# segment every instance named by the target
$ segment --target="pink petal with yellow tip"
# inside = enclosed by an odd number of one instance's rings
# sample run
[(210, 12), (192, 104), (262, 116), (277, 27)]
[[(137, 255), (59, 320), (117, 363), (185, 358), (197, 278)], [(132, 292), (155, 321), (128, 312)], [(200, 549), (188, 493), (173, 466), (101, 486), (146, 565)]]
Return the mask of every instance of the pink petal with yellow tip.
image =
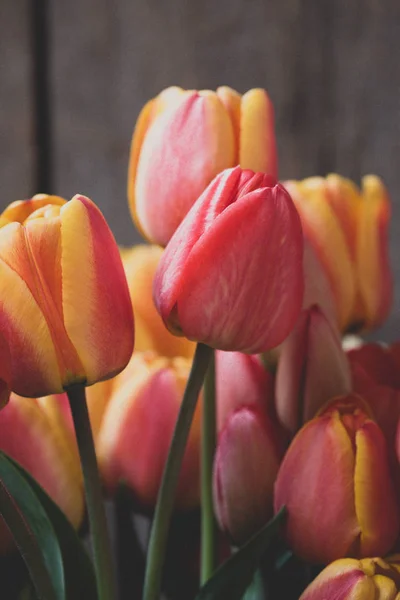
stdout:
[(234, 136), (230, 119), (216, 93), (204, 95), (194, 92), (184, 95), (178, 104), (167, 109), (154, 122), (148, 130), (142, 146), (138, 163), (135, 184), (135, 210), (141, 229), (149, 239), (162, 245), (166, 245), (176, 229), (192, 205), (216, 174), (228, 167), (233, 166), (234, 156)]
[(242, 96), (241, 104), (240, 140), (239, 163), (243, 169), (251, 169), (255, 171), (265, 172), (277, 178), (277, 155), (274, 124), (274, 112), (272, 103), (266, 91), (262, 89), (252, 89)]
[(131, 356), (133, 348), (133, 313), (127, 283), (117, 246), (110, 230), (101, 212), (89, 199), (82, 196), (76, 196), (61, 209), (61, 260), (63, 311), (66, 330), (84, 368), (88, 385), (115, 375), (125, 367)]
[(356, 459), (354, 476), (355, 496), (355, 509), (360, 528), (359, 548), (357, 554), (361, 556), (383, 556), (391, 550), (398, 536), (400, 523), (398, 509), (398, 502), (393, 483), (393, 475), (390, 471), (388, 451), (384, 437), (378, 425), (369, 419), (357, 432), (355, 437), (356, 449)]
[(392, 278), (388, 253), (388, 230), (390, 218), (390, 206), (387, 192), (381, 180), (377, 177), (371, 175), (363, 178), (362, 187), (363, 199), (360, 212), (357, 241), (357, 254), (356, 252), (358, 282), (363, 310), (362, 318), (366, 326), (370, 328), (378, 325), (382, 322), (389, 312), (392, 300)]
[(375, 586), (371, 578), (367, 577), (362, 568), (361, 561), (350, 559), (340, 559), (327, 566), (306, 589), (301, 596), (299, 600), (377, 600)]

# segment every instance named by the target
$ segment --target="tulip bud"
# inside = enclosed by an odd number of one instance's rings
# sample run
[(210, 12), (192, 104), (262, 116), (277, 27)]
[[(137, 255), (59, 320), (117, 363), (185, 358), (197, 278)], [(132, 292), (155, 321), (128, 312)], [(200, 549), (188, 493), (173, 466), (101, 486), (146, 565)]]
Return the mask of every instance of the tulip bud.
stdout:
[[(30, 473), (60, 507), (75, 527), (79, 526), (82, 520), (84, 507), (82, 478), (78, 456), (74, 452), (71, 440), (61, 420), (52, 417), (34, 400), (20, 397), (15, 394), (11, 394), (9, 403), (0, 412), (0, 449), (19, 463)], [(10, 548), (9, 536), (4, 533), (5, 528), (4, 523), (0, 529), (0, 552), (5, 551)]]
[(133, 339), (132, 308), (123, 268), (115, 241), (99, 209), (89, 199), (77, 195), (68, 203), (57, 197), (40, 195), (29, 200), (11, 204), (2, 214), (3, 225), (0, 229), (0, 273), (4, 290), (0, 307), (0, 328), (6, 338), (11, 354), (11, 389), (22, 395), (34, 397), (61, 392), (70, 385), (78, 383), (89, 385), (112, 376), (124, 368), (132, 353)]
[(301, 307), (303, 291), (302, 254), (302, 235), (300, 221), (288, 194), (268, 176), (242, 170), (238, 166), (217, 176), (193, 207), (174, 235), (163, 255), (154, 280), (154, 297), (157, 308), (170, 331), (219, 349), (255, 353), (267, 350), (279, 344), (288, 334), (294, 325)]
[(216, 365), (216, 387), (218, 431), (221, 431), (231, 413), (240, 407), (252, 405), (261, 407), (263, 411), (270, 413), (273, 404), (274, 382), (272, 374), (265, 369), (258, 355), (248, 355), (237, 352), (229, 352), (217, 351), (215, 355)]
[(333, 397), (351, 391), (351, 377), (347, 358), (342, 348), (339, 334), (335, 327), (327, 319), (318, 306), (314, 306), (302, 312), (294, 329), (281, 346), (276, 378), (275, 397), (277, 415), (284, 428), (292, 435), (307, 421), (314, 417), (318, 410)]
[(363, 177), (361, 192), (352, 182), (332, 173), (325, 178), (312, 177), (303, 181), (289, 181), (284, 184), (291, 195), (300, 214), (305, 235), (313, 246), (323, 265), (329, 278), (336, 303), (339, 325), (342, 330), (358, 328), (371, 328), (382, 322), (387, 315), (391, 304), (392, 286), (388, 255), (388, 243), (387, 239), (390, 210), (387, 192), (380, 179), (374, 176)]
[(277, 512), (284, 504), (287, 508), (286, 535), (289, 544), (298, 556), (312, 563), (327, 563), (338, 558), (348, 556), (359, 558), (373, 555), (383, 555), (390, 551), (399, 533), (399, 519), (398, 506), (386, 443), (380, 427), (368, 416), (368, 406), (355, 394), (333, 400), (320, 414), (301, 429), (292, 442), (285, 456), (279, 471), (275, 486), (274, 508)]
[(163, 248), (153, 245), (139, 245), (129, 249), (124, 249), (121, 254), (127, 280), (132, 303), (135, 309), (135, 351), (140, 352), (151, 350), (165, 357), (184, 356), (191, 358), (194, 353), (195, 345), (184, 337), (177, 337), (171, 334), (165, 326), (154, 305), (152, 294), (153, 281), (156, 270), (163, 253)]
[(400, 600), (400, 556), (396, 555), (385, 560), (378, 558), (367, 558), (362, 560), (350, 559), (339, 559), (327, 566), (307, 588), (298, 600), (320, 600), (324, 599), (351, 600)]
[[(98, 440), (98, 457), (100, 470), (107, 488), (112, 492), (121, 480), (130, 487), (142, 508), (154, 508), (177, 417), (190, 369), (190, 361), (183, 358), (166, 359), (149, 354), (144, 355), (134, 354), (126, 370), (117, 381), (103, 418)], [(198, 405), (186, 448), (177, 491), (176, 504), (177, 508), (193, 508), (199, 504), (199, 475), (200, 405)]]
[(165, 246), (180, 223), (196, 200), (216, 175), (224, 169), (240, 164), (243, 168), (266, 172), (276, 177), (276, 154), (273, 111), (272, 105), (266, 92), (260, 89), (251, 90), (242, 97), (232, 89), (225, 87), (219, 88), (216, 93), (211, 91), (185, 91), (175, 87), (166, 90), (146, 105), (139, 116), (132, 142), (128, 178), (128, 197), (133, 218), (142, 234), (150, 240)]
[(268, 521), (272, 514), (273, 487), (283, 454), (284, 444), (279, 426), (273, 422), (259, 406), (252, 405), (240, 408), (229, 416), (219, 438), (214, 461), (213, 485), (215, 513), (221, 529), (228, 533), (234, 544), (241, 545)]

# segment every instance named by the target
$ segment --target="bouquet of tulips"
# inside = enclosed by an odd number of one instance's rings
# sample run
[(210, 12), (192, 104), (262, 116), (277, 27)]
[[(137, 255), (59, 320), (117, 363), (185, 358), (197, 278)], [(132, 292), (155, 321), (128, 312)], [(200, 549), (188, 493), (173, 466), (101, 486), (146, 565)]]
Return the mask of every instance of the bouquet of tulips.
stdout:
[(266, 91), (257, 88), (242, 95), (227, 87), (200, 92), (171, 87), (144, 106), (133, 134), (128, 175), (128, 200), (134, 222), (150, 244), (120, 249), (97, 205), (80, 194), (69, 200), (43, 194), (11, 203), (0, 216), (0, 270), (3, 286), (0, 302), (0, 568), (6, 599), (81, 600), (192, 600), (398, 600), (400, 596), (400, 402), (400, 345), (371, 344), (347, 333), (365, 332), (385, 321), (391, 305), (392, 286), (387, 244), (390, 209), (387, 191), (378, 176), (364, 176), (361, 188), (337, 175), (278, 182), (273, 108)]

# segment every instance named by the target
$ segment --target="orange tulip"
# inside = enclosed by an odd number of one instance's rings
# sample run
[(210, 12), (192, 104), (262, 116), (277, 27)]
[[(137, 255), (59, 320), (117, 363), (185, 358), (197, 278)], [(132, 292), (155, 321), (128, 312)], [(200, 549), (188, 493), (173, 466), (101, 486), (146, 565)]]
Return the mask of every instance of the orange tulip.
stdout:
[(220, 171), (238, 164), (243, 168), (263, 172), (277, 176), (273, 107), (267, 93), (261, 89), (253, 89), (242, 96), (229, 87), (220, 87), (215, 91), (187, 91), (173, 86), (164, 91), (145, 105), (138, 119), (132, 142), (128, 178), (128, 199), (133, 218), (142, 234), (153, 242), (166, 245), (176, 229), (197, 198)]
[[(98, 457), (100, 470), (107, 488), (112, 492), (120, 481), (130, 487), (140, 505), (146, 509), (154, 508), (174, 428), (190, 369), (190, 360), (182, 358), (169, 359), (158, 357), (149, 352), (143, 355), (135, 353), (127, 368), (118, 379), (104, 416), (98, 440)], [(177, 491), (176, 504), (178, 508), (192, 508), (199, 504), (199, 475), (200, 405), (198, 405), (185, 453)]]
[(390, 308), (392, 296), (392, 282), (388, 254), (388, 228), (390, 217), (390, 208), (388, 194), (382, 182), (378, 177), (371, 175), (363, 177), (361, 191), (350, 181), (332, 173), (325, 178), (313, 177), (300, 181), (288, 181), (284, 184), (291, 195), (300, 214), (305, 235), (313, 245), (328, 275), (336, 302), (338, 323), (341, 329), (362, 328), (368, 329), (379, 325), (386, 317)]
[(277, 512), (284, 504), (288, 512), (285, 528), (288, 542), (298, 556), (312, 563), (326, 563), (346, 556), (358, 558), (377, 555), (384, 555), (392, 549), (399, 533), (399, 518), (398, 503), (387, 445), (381, 429), (369, 416), (368, 407), (358, 395), (348, 395), (334, 400), (300, 430), (292, 442), (283, 460), (276, 480), (274, 506)]
[[(53, 412), (44, 409), (40, 402), (30, 399), (11, 394), (10, 401), (0, 412), (0, 449), (17, 461), (31, 474), (61, 508), (75, 527), (79, 526), (83, 517), (84, 506), (82, 476), (78, 457), (74, 450), (70, 437), (63, 421), (57, 414), (57, 403), (53, 397)], [(7, 551), (10, 547), (10, 539), (4, 524), (0, 528), (0, 551)]]
[(135, 309), (135, 351), (140, 352), (151, 350), (165, 357), (182, 356), (193, 357), (195, 344), (183, 337), (177, 337), (171, 334), (165, 326), (154, 305), (152, 294), (153, 281), (155, 273), (163, 253), (163, 249), (159, 246), (142, 244), (128, 249), (121, 249), (121, 255), (127, 280), (132, 303)]
[(380, 558), (366, 558), (361, 560), (351, 559), (340, 559), (332, 563), (322, 571), (303, 593), (299, 600), (400, 600), (400, 555), (395, 555), (384, 560)]
[(3, 284), (0, 308), (0, 328), (10, 348), (11, 360), (11, 389), (24, 396), (36, 397), (59, 392), (71, 384), (82, 383), (89, 385), (112, 376), (122, 370), (131, 356), (133, 344), (133, 325), (132, 308), (125, 276), (115, 241), (99, 209), (89, 199), (76, 195), (69, 203), (58, 197), (39, 195), (30, 200), (13, 203), (2, 213), (0, 221), (0, 274)]

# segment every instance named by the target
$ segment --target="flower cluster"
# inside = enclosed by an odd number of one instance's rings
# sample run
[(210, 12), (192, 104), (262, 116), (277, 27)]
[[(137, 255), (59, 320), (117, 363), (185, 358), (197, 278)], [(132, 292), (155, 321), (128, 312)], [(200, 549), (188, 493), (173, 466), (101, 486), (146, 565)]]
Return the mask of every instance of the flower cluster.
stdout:
[[(285, 545), (302, 561), (315, 565), (327, 565), (300, 598), (399, 598), (399, 557), (395, 554), (400, 532), (400, 345), (360, 344), (345, 351), (341, 336), (350, 331), (362, 332), (381, 324), (390, 310), (392, 290), (387, 244), (390, 209), (387, 191), (378, 176), (364, 176), (361, 188), (337, 175), (279, 182), (272, 103), (264, 90), (256, 89), (241, 95), (226, 86), (214, 91), (187, 91), (173, 86), (145, 105), (133, 135), (128, 176), (129, 206), (139, 230), (152, 244), (119, 250), (98, 207), (81, 195), (69, 201), (43, 194), (11, 204), (0, 216), (0, 270), (3, 282), (0, 305), (0, 449), (29, 471), (78, 528), (84, 513), (84, 493), (93, 483), (93, 457), (85, 455), (74, 393), (85, 388), (94, 446), (104, 490), (112, 498), (122, 482), (130, 491), (135, 511), (153, 516), (161, 488), (160, 502), (181, 512), (198, 508), (209, 487), (220, 532), (231, 545), (241, 548), (284, 506), (287, 511), (282, 533)], [(216, 410), (212, 416), (208, 389), (193, 388), (192, 416), (181, 439), (181, 411), (188, 413), (199, 347), (214, 355)], [(205, 485), (200, 467), (207, 418), (215, 421), (216, 443), (209, 446), (213, 462), (211, 479)], [(0, 548), (5, 553), (12, 545), (8, 529), (1, 525)], [(89, 521), (94, 518), (90, 504), (94, 491), (87, 494)], [(144, 590), (146, 600), (156, 598), (145, 590), (158, 588), (154, 582)], [(166, 511), (156, 510), (154, 528)], [(97, 572), (99, 590), (102, 585), (101, 565)], [(136, 347), (133, 352), (134, 310)], [(174, 456), (174, 442), (182, 454)]]

